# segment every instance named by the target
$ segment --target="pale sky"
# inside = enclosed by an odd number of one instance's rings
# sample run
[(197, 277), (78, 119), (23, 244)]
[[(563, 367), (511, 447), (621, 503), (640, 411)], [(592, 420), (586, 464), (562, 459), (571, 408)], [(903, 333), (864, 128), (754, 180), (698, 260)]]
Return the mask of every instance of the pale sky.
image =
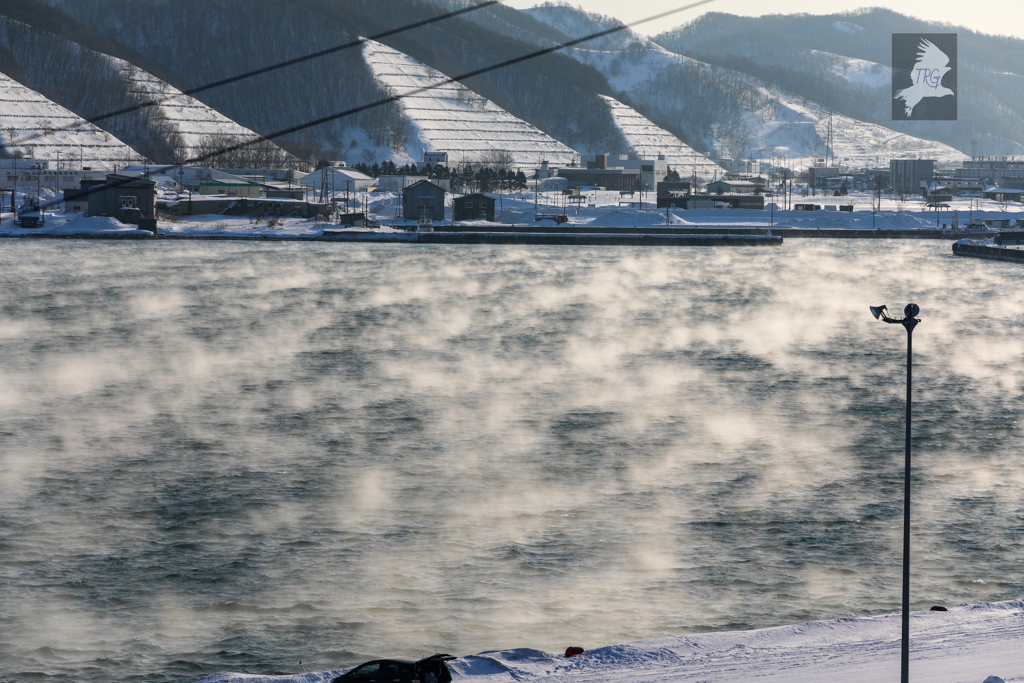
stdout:
[[(868, 0), (713, 0), (702, 7), (682, 12), (657, 22), (653, 22), (636, 27), (637, 32), (652, 35), (687, 22), (709, 11), (751, 16), (798, 13), (827, 14), (852, 10), (862, 7), (886, 7), (903, 14), (966, 27), (984, 33), (1008, 35), (1024, 39), (1024, 0), (990, 0), (971, 2), (960, 0), (893, 0), (872, 2)], [(569, 0), (570, 4), (581, 6), (588, 11), (613, 16), (627, 24), (686, 4), (688, 0)], [(542, 4), (540, 0), (506, 0), (506, 4), (519, 9)]]

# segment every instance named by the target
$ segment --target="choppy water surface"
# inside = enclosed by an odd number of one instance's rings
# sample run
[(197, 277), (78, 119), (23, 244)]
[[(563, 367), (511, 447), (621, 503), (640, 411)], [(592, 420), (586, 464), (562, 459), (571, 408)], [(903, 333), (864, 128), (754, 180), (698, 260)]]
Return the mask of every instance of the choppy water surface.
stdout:
[(905, 332), (870, 319), (868, 303), (918, 301), (924, 321), (916, 333), (916, 451), (913, 600), (916, 607), (1007, 599), (1024, 595), (1024, 450), (1021, 439), (1024, 369), (1024, 268), (953, 257), (948, 243), (790, 240), (780, 249), (421, 247), (379, 245), (32, 243), (8, 240), (0, 252), (0, 680), (189, 681), (214, 671), (291, 672), (342, 667), (371, 657), (533, 646), (550, 651), (706, 630), (750, 628), (899, 609)]

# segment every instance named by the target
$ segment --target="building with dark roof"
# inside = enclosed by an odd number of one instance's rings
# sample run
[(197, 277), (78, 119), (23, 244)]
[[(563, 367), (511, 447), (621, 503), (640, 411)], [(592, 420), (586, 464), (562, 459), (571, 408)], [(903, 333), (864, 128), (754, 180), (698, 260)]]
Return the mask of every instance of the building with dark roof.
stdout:
[(111, 174), (107, 174), (105, 183), (88, 189), (88, 211), (90, 216), (111, 216), (122, 222), (139, 225), (139, 219), (154, 219), (156, 215), (156, 182), (145, 178)]
[(464, 220), (483, 220), (494, 222), (496, 198), (480, 193), (474, 193), (455, 198), (453, 202), (453, 220), (457, 221)]
[(403, 190), (403, 217), (407, 220), (420, 220), (423, 216), (436, 220), (443, 220), (444, 218), (446, 192), (443, 188), (427, 180), (422, 180), (407, 187)]

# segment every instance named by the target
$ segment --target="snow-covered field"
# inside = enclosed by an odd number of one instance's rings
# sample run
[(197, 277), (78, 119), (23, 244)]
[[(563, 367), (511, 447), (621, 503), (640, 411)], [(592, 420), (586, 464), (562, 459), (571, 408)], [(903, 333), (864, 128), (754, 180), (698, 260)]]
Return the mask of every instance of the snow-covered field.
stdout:
[(489, 162), (498, 151), (510, 153), (513, 166), (536, 168), (544, 160), (556, 165), (568, 165), (576, 156), (574, 150), (458, 83), (436, 85), (447, 80), (447, 76), (394, 49), (373, 41), (365, 41), (364, 56), (376, 78), (400, 96), (424, 87), (437, 86), (429, 90), (408, 95), (400, 103), (415, 132), (405, 151), (410, 160), (421, 160), (424, 151), (448, 152), (450, 166), (468, 162)]
[[(599, 648), (572, 658), (531, 649), (514, 649), (464, 656), (448, 664), (455, 680), (476, 683), (523, 683), (550, 680), (572, 683), (664, 683), (680, 681), (791, 683), (859, 683), (898, 679), (900, 668), (900, 613), (879, 616), (804, 623), (768, 629), (667, 637)], [(910, 680), (925, 683), (983, 683), (992, 675), (1010, 683), (1024, 680), (1024, 599), (1010, 602), (950, 607), (948, 612), (928, 611), (911, 614)], [(317, 683), (330, 680), (342, 670), (286, 676), (263, 676), (223, 673), (201, 679), (202, 683), (282, 683)], [(566, 645), (587, 646), (568, 635)]]
[(113, 168), (130, 158), (138, 158), (138, 154), (123, 142), (37, 92), (18, 83), (4, 74), (0, 74), (0, 146), (9, 151), (19, 151), (24, 157), (42, 160), (90, 161), (95, 167)]

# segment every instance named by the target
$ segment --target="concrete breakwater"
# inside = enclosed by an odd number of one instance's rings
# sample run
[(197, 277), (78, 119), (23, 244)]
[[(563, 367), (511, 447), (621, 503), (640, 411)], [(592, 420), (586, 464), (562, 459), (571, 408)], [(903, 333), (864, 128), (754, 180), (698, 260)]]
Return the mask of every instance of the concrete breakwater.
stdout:
[[(747, 235), (764, 235), (769, 232), (774, 236), (801, 238), (938, 239), (958, 240), (964, 238), (964, 234), (948, 232), (936, 229), (810, 228), (736, 226), (731, 227), (669, 226), (639, 227), (605, 227), (569, 226), (564, 224), (559, 226), (504, 225), (488, 226), (487, 232), (504, 232), (562, 234), (640, 234)], [(453, 225), (434, 229), (440, 232), (479, 232), (479, 226)], [(978, 233), (981, 238), (997, 234), (994, 230), (990, 234)]]
[[(760, 246), (781, 244), (785, 238), (952, 240), (964, 239), (964, 234), (931, 229), (907, 229), (773, 228), (745, 226), (713, 227), (685, 226), (607, 227), (572, 226), (563, 224), (559, 226), (505, 225), (482, 226), (443, 225), (429, 233), (395, 232), (349, 229), (342, 226), (329, 226), (320, 234), (268, 234), (264, 232), (242, 232), (234, 233), (194, 231), (177, 233), (137, 231), (45, 232), (0, 233), (0, 237), (28, 239), (202, 240), (247, 241), (332, 241), (393, 242), (427, 244), (538, 244), (563, 245), (711, 246)], [(981, 239), (991, 235), (977, 234)]]
[(779, 246), (784, 242), (781, 236), (704, 234), (683, 233), (679, 234), (653, 234), (646, 232), (601, 234), (587, 233), (449, 232), (420, 233), (341, 230), (335, 231), (326, 230), (324, 235), (300, 236), (201, 234), (153, 234), (141, 231), (102, 233), (72, 233), (58, 234), (36, 233), (4, 236), (21, 239), (100, 239), (123, 240), (171, 240), (273, 242), (281, 241), (425, 244), (488, 244), (610, 246)]
[[(413, 233), (416, 243), (437, 244), (484, 244), (563, 245), (653, 246), (779, 246), (784, 242), (781, 236), (749, 235), (697, 234), (690, 233), (661, 234), (644, 231), (625, 233), (620, 231), (613, 233), (579, 233), (555, 232), (549, 233), (527, 232), (449, 232)], [(343, 233), (333, 239), (354, 239), (358, 241), (368, 241), (357, 237), (351, 238)]]

